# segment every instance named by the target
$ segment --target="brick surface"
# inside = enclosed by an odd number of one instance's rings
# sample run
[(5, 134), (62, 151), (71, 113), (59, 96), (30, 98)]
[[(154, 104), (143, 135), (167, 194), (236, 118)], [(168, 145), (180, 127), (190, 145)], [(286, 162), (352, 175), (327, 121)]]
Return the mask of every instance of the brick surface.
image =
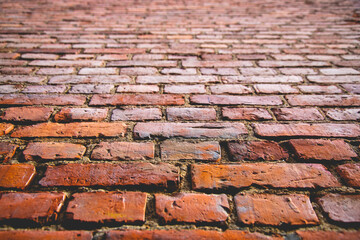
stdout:
[(91, 232), (83, 231), (54, 231), (32, 230), (8, 230), (6, 231), (0, 231), (0, 238), (5, 239), (13, 240), (17, 240), (26, 239), (33, 240), (40, 239), (38, 240), (55, 239), (63, 239), (84, 240), (91, 240), (92, 236)]
[(13, 107), (5, 109), (4, 109), (1, 114), (0, 119), (7, 121), (29, 121), (42, 122), (47, 121), (50, 117), (54, 110), (53, 108), (47, 107)]
[(4, 160), (4, 162), (6, 162), (13, 157), (18, 147), (18, 145), (7, 142), (0, 142), (0, 159)]
[(156, 108), (131, 108), (129, 109), (123, 109), (125, 110), (119, 109), (114, 109), (111, 116), (111, 120), (114, 121), (136, 121), (155, 120), (159, 120), (162, 118), (162, 114), (160, 109)]
[(9, 123), (0, 123), (0, 136), (5, 135), (9, 133), (14, 129), (14, 125)]
[(239, 188), (248, 187), (252, 185), (269, 186), (276, 188), (306, 188), (329, 187), (336, 187), (341, 186), (335, 177), (320, 164), (296, 164), (280, 163), (276, 164), (264, 163), (246, 163), (238, 165), (192, 165), (191, 171), (192, 175), (192, 184), (193, 189), (219, 189), (232, 187), (235, 188)]
[(340, 239), (345, 240), (354, 240), (360, 238), (360, 233), (359, 231), (355, 232), (350, 232), (343, 231), (339, 232), (333, 231), (298, 231), (300, 230), (296, 231), (297, 235), (301, 237), (302, 240), (319, 240), (323, 239), (334, 240)]
[(288, 96), (286, 97), (289, 103), (294, 106), (359, 106), (360, 104), (360, 96), (338, 95), (322, 95), (324, 96), (316, 95), (298, 95), (294, 96)]
[(206, 142), (194, 143), (184, 142), (166, 141), (161, 144), (161, 156), (162, 160), (197, 160), (216, 161), (220, 160), (221, 156), (221, 151), (220, 146), (218, 142)]
[(324, 118), (319, 111), (315, 108), (275, 108), (271, 110), (274, 114), (277, 120), (289, 121), (293, 120), (300, 121), (313, 121), (324, 120)]
[(360, 164), (358, 163), (353, 163), (355, 164), (349, 163), (341, 165), (339, 165), (336, 169), (336, 170), (341, 177), (347, 184), (348, 185), (354, 187), (360, 187)]
[(92, 153), (91, 157), (92, 159), (107, 160), (143, 160), (150, 159), (154, 158), (154, 143), (146, 143), (124, 142), (103, 142), (96, 146)]
[(356, 109), (330, 109), (326, 110), (326, 115), (333, 120), (339, 120), (337, 121), (346, 120), (360, 120), (360, 109), (358, 108), (354, 108)]
[(15, 164), (13, 165), (0, 165), (0, 187), (5, 188), (11, 188), (24, 189), (28, 186), (35, 176), (35, 172), (36, 172), (35, 168), (33, 165), (21, 164)]
[(282, 104), (282, 100), (277, 96), (238, 96), (216, 95), (194, 95), (196, 96), (191, 96), (190, 101), (194, 104), (216, 105), (280, 105)]
[(166, 112), (167, 114), (167, 119), (170, 121), (189, 121), (194, 120), (207, 121), (216, 120), (216, 113), (215, 109), (211, 108), (167, 108)]
[(103, 121), (107, 116), (108, 111), (107, 109), (87, 108), (62, 108), (59, 112), (55, 114), (54, 119), (57, 122), (66, 122), (79, 121), (77, 120), (84, 121)]
[(273, 118), (272, 117), (269, 112), (265, 109), (259, 108), (222, 108), (222, 114), (225, 119), (238, 120), (270, 120)]
[(44, 95), (36, 94), (38, 95), (32, 94), (23, 95), (13, 94), (1, 94), (0, 97), (0, 105), (27, 105), (25, 106), (34, 105), (40, 105), (44, 104), (49, 105), (80, 105), (84, 104), (86, 99), (85, 96), (73, 95)]
[(117, 105), (180, 105), (184, 104), (184, 100), (182, 96), (178, 95), (171, 95), (143, 94), (131, 95), (123, 94), (117, 95), (94, 95), (90, 101), (89, 105), (93, 106), (110, 105), (116, 106)]

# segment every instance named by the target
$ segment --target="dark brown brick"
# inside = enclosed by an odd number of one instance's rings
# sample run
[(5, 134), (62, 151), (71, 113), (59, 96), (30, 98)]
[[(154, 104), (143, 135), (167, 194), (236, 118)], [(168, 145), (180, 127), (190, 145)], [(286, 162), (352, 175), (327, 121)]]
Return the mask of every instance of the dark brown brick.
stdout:
[(16, 164), (12, 165), (0, 165), (0, 187), (5, 188), (11, 188), (24, 189), (30, 184), (34, 177), (36, 172), (35, 168), (33, 165), (21, 164)]

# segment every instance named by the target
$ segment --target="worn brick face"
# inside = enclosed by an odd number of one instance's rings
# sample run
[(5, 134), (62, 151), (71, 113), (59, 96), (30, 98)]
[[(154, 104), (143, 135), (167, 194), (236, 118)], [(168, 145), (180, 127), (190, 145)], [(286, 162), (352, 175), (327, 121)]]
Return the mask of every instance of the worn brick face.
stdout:
[(211, 108), (167, 108), (166, 113), (167, 111), (167, 119), (170, 121), (189, 121), (194, 120), (207, 121), (216, 120), (216, 113), (215, 109)]
[(0, 187), (5, 188), (10, 188), (25, 189), (31, 182), (35, 176), (36, 171), (34, 166), (33, 165), (21, 164), (16, 164), (12, 165), (0, 165)]
[(47, 107), (12, 107), (3, 110), (0, 117), (2, 120), (11, 121), (29, 121), (42, 122), (47, 121), (54, 110), (53, 108)]
[(184, 104), (184, 100), (182, 96), (178, 95), (170, 95), (146, 94), (128, 95), (124, 94), (120, 95), (94, 95), (91, 100), (89, 104), (93, 106), (110, 105), (115, 105), (113, 106), (120, 105), (180, 105)]
[(81, 121), (103, 121), (107, 116), (108, 110), (106, 109), (94, 108), (62, 108), (59, 112), (55, 114), (54, 119), (57, 122), (68, 122), (80, 120)]
[(221, 151), (220, 146), (218, 142), (201, 142), (197, 143), (183, 142), (170, 141), (166, 141), (161, 144), (161, 156), (162, 160), (199, 160), (212, 161), (216, 161), (220, 160), (221, 156)]
[(0, 159), (3, 159), (4, 163), (5, 162), (12, 158), (14, 155), (18, 147), (18, 145), (6, 142), (0, 142)]
[(103, 142), (96, 146), (92, 153), (91, 157), (92, 159), (107, 160), (143, 160), (150, 159), (154, 158), (154, 143), (146, 143), (124, 142)]
[(84, 240), (91, 240), (92, 236), (91, 232), (85, 231), (54, 231), (32, 230), (8, 230), (6, 231), (0, 231), (0, 238), (4, 239), (19, 240), (24, 239), (28, 239), (32, 240), (39, 239), (43, 240), (48, 239), (63, 239)]
[(348, 164), (339, 165), (336, 169), (336, 170), (340, 176), (344, 179), (347, 184), (348, 185), (354, 187), (360, 187), (360, 164), (358, 163), (346, 163)]

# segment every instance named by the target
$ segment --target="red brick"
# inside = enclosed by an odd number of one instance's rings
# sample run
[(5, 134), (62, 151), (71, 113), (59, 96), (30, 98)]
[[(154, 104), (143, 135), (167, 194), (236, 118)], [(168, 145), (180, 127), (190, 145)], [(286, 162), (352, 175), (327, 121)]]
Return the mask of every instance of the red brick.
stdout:
[(131, 67), (129, 68), (121, 68), (121, 72), (120, 73), (124, 75), (154, 75), (158, 72), (156, 68), (152, 67), (135, 67), (131, 68)]
[(277, 75), (277, 71), (276, 73), (275, 69), (269, 68), (240, 68), (241, 74), (246, 76), (259, 75)]
[(61, 85), (27, 85), (22, 92), (23, 93), (64, 93), (67, 88), (67, 86)]
[(43, 82), (46, 78), (46, 77), (33, 76), (21, 75), (7, 75), (3, 76), (0, 76), (0, 82), (9, 82), (12, 84), (16, 83), (14, 82), (25, 83), (39, 83)]
[(239, 142), (228, 142), (228, 147), (230, 156), (233, 161), (237, 161), (248, 160), (253, 161), (262, 160), (269, 161), (287, 159), (289, 156), (287, 152), (277, 143), (272, 141), (241, 141)]
[(342, 124), (322, 123), (314, 124), (298, 123), (296, 124), (253, 124), (255, 133), (260, 136), (267, 137), (283, 137), (288, 136), (315, 137), (356, 137), (360, 136), (360, 127), (355, 124)]
[(319, 111), (315, 108), (274, 108), (272, 110), (278, 121), (279, 120), (286, 120), (284, 121), (291, 120), (311, 120), (313, 121), (324, 120), (324, 118)]
[(319, 187), (323, 188), (330, 187), (337, 187), (342, 186), (335, 177), (320, 164), (282, 163), (245, 163), (238, 165), (192, 165), (191, 173), (192, 173), (192, 184), (193, 189), (215, 189), (238, 188), (248, 187), (254, 185), (277, 188), (315, 188)]
[(54, 120), (57, 122), (70, 122), (79, 120), (82, 121), (103, 121), (107, 116), (108, 109), (90, 108), (63, 108), (54, 116)]
[(176, 240), (185, 239), (201, 239), (222, 240), (229, 239), (236, 240), (234, 239), (251, 240), (278, 240), (282, 239), (281, 237), (269, 236), (264, 235), (260, 233), (255, 232), (251, 232), (236, 230), (227, 230), (223, 232), (212, 230), (200, 230), (202, 229), (186, 230), (182, 229), (180, 230), (115, 230), (109, 231), (106, 235), (106, 240), (111, 240), (120, 239), (124, 240), (143, 239), (178, 239)]
[(60, 48), (23, 48), (17, 49), (17, 52), (22, 53), (49, 53), (60, 54), (64, 54), (69, 53), (67, 54), (73, 53), (71, 54), (76, 54), (80, 53), (81, 50), (79, 49), (67, 49), (64, 47)]
[(201, 57), (202, 59), (207, 60), (213, 61), (228, 60), (232, 60), (232, 55), (228, 54), (229, 55), (219, 54), (202, 54)]
[(21, 58), (26, 59), (43, 59), (54, 60), (58, 58), (59, 56), (55, 54), (36, 53), (25, 53), (27, 54), (23, 54), (22, 53)]
[(164, 141), (161, 145), (161, 160), (192, 160), (219, 161), (221, 157), (221, 151), (220, 146), (218, 142), (201, 142), (197, 143), (185, 142), (179, 142), (173, 141), (167, 140), (169, 141)]
[(222, 114), (225, 119), (238, 120), (256, 120), (254, 121), (261, 120), (270, 120), (273, 118), (272, 117), (266, 109), (258, 108), (222, 108)]
[(14, 125), (9, 123), (0, 123), (0, 136), (1, 136), (5, 135), (9, 133), (14, 129)]
[(50, 117), (54, 109), (49, 107), (10, 107), (12, 108), (7, 108), (3, 110), (1, 114), (0, 119), (8, 121), (38, 121), (40, 122), (47, 121)]
[(298, 93), (299, 91), (299, 90), (290, 85), (280, 84), (255, 84), (254, 87), (255, 91), (258, 93), (272, 94), (291, 93)]
[(167, 223), (175, 222), (196, 223), (200, 223), (204, 222), (211, 223), (224, 223), (229, 216), (228, 212), (230, 207), (228, 201), (226, 194), (216, 195), (212, 194), (212, 195), (189, 193), (179, 193), (179, 194), (171, 196), (160, 194), (155, 194), (156, 213)]
[(211, 108), (167, 108), (166, 112), (167, 114), (167, 119), (170, 121), (191, 121), (198, 120), (203, 121), (216, 120), (216, 113), (215, 109)]
[(299, 76), (225, 76), (223, 77), (222, 78), (224, 83), (298, 83), (303, 82), (303, 79)]
[(340, 231), (342, 232), (330, 231), (320, 231), (316, 230), (310, 231), (312, 230), (304, 231), (306, 230), (301, 231), (297, 230), (299, 231), (296, 231), (296, 234), (301, 237), (302, 240), (324, 240), (322, 239), (331, 240), (353, 240), (360, 239), (360, 232), (348, 232)]
[(158, 93), (159, 91), (159, 87), (156, 85), (119, 85), (116, 91), (116, 92), (125, 93)]
[(254, 225), (255, 224), (279, 226), (284, 225), (312, 225), (319, 224), (319, 220), (312, 206), (308, 196), (300, 194), (279, 195), (267, 194), (239, 194), (235, 196), (235, 200), (237, 215), (241, 223)]
[(360, 109), (358, 108), (354, 108), (356, 109), (331, 109), (325, 110), (327, 116), (332, 119), (335, 120), (343, 120), (347, 121), (356, 120), (360, 120)]
[(75, 68), (69, 67), (67, 68), (41, 68), (35, 73), (38, 75), (58, 75), (67, 74), (71, 74), (75, 73)]
[(110, 93), (111, 89), (113, 89), (114, 86), (113, 85), (105, 84), (93, 85), (95, 84), (76, 84), (78, 85), (73, 85), (70, 90), (69, 93), (81, 93), (86, 94), (101, 93), (99, 94), (106, 93)]
[(311, 85), (305, 85), (301, 86), (298, 86), (298, 87), (302, 92), (307, 93), (326, 93), (331, 94), (338, 93), (342, 93), (342, 90), (340, 89), (336, 86), (329, 86)]
[(181, 75), (196, 75), (197, 73), (196, 68), (187, 68), (183, 69), (179, 68), (165, 68), (161, 70), (162, 75), (163, 74), (167, 74), (166, 75), (168, 74)]
[(27, 64), (27, 61), (21, 60), (4, 59), (3, 59), (0, 59), (0, 66), (23, 66)]
[(155, 137), (166, 138), (178, 137), (191, 138), (237, 138), (243, 135), (247, 135), (248, 132), (243, 123), (139, 123), (135, 125), (134, 134), (135, 138), (150, 139)]
[(293, 139), (289, 141), (289, 142), (295, 152), (296, 156), (300, 159), (309, 161), (310, 160), (325, 160), (329, 161), (338, 160), (350, 160), (357, 157), (357, 155), (345, 141), (340, 139), (335, 140), (313, 139)]
[(305, 56), (310, 60), (323, 61), (335, 61), (340, 60), (340, 58), (336, 56), (324, 55), (309, 55)]
[(291, 75), (305, 75), (316, 74), (316, 71), (310, 68), (281, 68), (279, 69), (282, 74)]
[(356, 94), (360, 94), (360, 84), (342, 84), (341, 86), (347, 91), (350, 93)]
[(92, 153), (91, 157), (92, 159), (103, 160), (146, 160), (154, 158), (154, 144), (149, 142), (144, 143), (132, 142), (102, 142), (96, 146)]
[(360, 61), (356, 60), (351, 60), (353, 61), (337, 61), (333, 62), (335, 65), (343, 67), (353, 67), (357, 68), (360, 67)]
[(252, 67), (253, 65), (251, 61), (206, 61), (190, 60), (186, 60), (181, 62), (184, 67), (206, 67), (210, 68), (215, 67), (215, 68), (220, 67)]
[(85, 53), (105, 54), (113, 53), (116, 54), (132, 54), (141, 53), (145, 53), (146, 50), (145, 49), (137, 48), (105, 48), (107, 49), (101, 48), (96, 48), (92, 49), (85, 49), (84, 52)]
[(68, 220), (86, 223), (128, 223), (145, 222), (145, 210), (147, 197), (147, 193), (135, 192), (86, 192), (84, 193), (76, 193), (72, 195), (73, 199), (70, 201), (65, 214)]
[(339, 165), (336, 169), (336, 170), (340, 176), (344, 179), (348, 186), (356, 187), (360, 187), (360, 164), (358, 163), (346, 163), (348, 164)]
[(31, 240), (39, 240), (60, 239), (84, 240), (91, 240), (92, 236), (91, 232), (83, 231), (55, 231), (33, 230), (7, 230), (5, 231), (0, 231), (0, 238), (2, 239), (15, 240), (20, 240), (24, 239)]
[(19, 57), (21, 55), (18, 53), (0, 53), (0, 58), (3, 59), (15, 59)]
[[(135, 54), (132, 59), (135, 60), (162, 60), (164, 59), (164, 55), (162, 54)], [(108, 60), (127, 60), (125, 59), (105, 59)]]
[(42, 104), (51, 105), (80, 105), (84, 104), (86, 100), (86, 96), (72, 95), (59, 95), (53, 94), (53, 95), (31, 94), (22, 95), (18, 94), (1, 94), (0, 97), (0, 105), (38, 105)]
[(52, 67), (56, 66), (61, 67), (85, 67), (89, 66), (94, 67), (99, 67), (103, 65), (103, 61), (89, 60), (34, 60), (29, 63), (29, 66), (48, 66)]
[(8, 75), (24, 75), (31, 74), (33, 72), (34, 68), (22, 67), (4, 67), (0, 69), (0, 73)]
[(316, 61), (259, 61), (258, 63), (260, 67), (318, 67), (331, 66), (331, 64), (326, 62)]
[(286, 98), (291, 105), (296, 106), (360, 106), (360, 96), (342, 95), (295, 95), (291, 96), (286, 96)]
[(188, 94), (195, 93), (197, 94), (202, 93), (206, 93), (205, 85), (165, 85), (164, 89), (164, 93), (184, 94)]
[(158, 164), (154, 164), (142, 162), (135, 163), (113, 164), (108, 163), (88, 164), (77, 164), (77, 163), (55, 166), (48, 166), (44, 177), (40, 180), (39, 184), (44, 187), (57, 186), (120, 186), (155, 187), (173, 190), (179, 186), (180, 177), (178, 172), (178, 168), (171, 165), (162, 163)]
[(239, 75), (239, 73), (236, 69), (232, 68), (200, 68), (200, 70), (201, 74), (206, 75)]
[(357, 83), (359, 78), (359, 76), (352, 75), (338, 76), (329, 76), (319, 75), (321, 76), (316, 75), (312, 76), (307, 76), (307, 77), (310, 82), (322, 84), (337, 83)]
[(149, 60), (137, 60), (132, 61), (128, 60), (130, 61), (111, 61), (107, 63), (107, 66), (123, 67), (140, 66), (159, 67), (176, 67), (177, 65), (177, 61), (156, 60), (153, 61)]
[(329, 217), (331, 220), (344, 223), (360, 223), (360, 195), (350, 195), (332, 194), (328, 194), (324, 196), (317, 199), (317, 201), (324, 211)]
[(129, 76), (119, 75), (120, 76), (115, 75), (103, 76), (99, 75), (79, 76), (68, 76), (64, 75), (66, 76), (57, 76), (51, 77), (48, 83), (51, 84), (94, 84), (98, 83), (105, 84), (128, 83), (131, 81), (129, 80), (131, 80)]
[(49, 160), (60, 160), (77, 159), (81, 159), (87, 149), (83, 145), (70, 143), (52, 142), (30, 142), (26, 148), (23, 152), (26, 161)]
[(226, 84), (222, 85), (214, 85), (210, 86), (210, 89), (213, 94), (245, 94), (252, 93), (253, 91), (250, 87), (242, 86), (244, 85), (232, 84)]
[(117, 68), (82, 68), (78, 73), (78, 74), (83, 75), (114, 75), (118, 74)]
[(190, 97), (190, 100), (192, 104), (196, 104), (217, 105), (281, 105), (282, 101), (280, 97), (278, 96), (239, 96), (217, 95), (195, 95)]
[(60, 211), (66, 197), (65, 193), (44, 192), (40, 193), (2, 193), (0, 200), (0, 221), (23, 220), (40, 223), (44, 223), (51, 222), (57, 219), (58, 214)]
[(14, 155), (18, 147), (18, 145), (7, 142), (0, 142), (0, 159), (3, 159), (5, 163), (6, 162), (11, 159)]
[(35, 176), (36, 171), (34, 166), (33, 165), (21, 164), (16, 164), (12, 165), (0, 165), (0, 187), (5, 188), (10, 188), (25, 189), (31, 182)]
[(158, 84), (162, 83), (166, 84), (177, 83), (189, 83), (187, 84), (194, 83), (198, 83), (196, 84), (203, 83), (213, 83), (220, 82), (218, 78), (215, 76), (203, 76), (197, 75), (187, 76), (167, 75), (163, 76), (141, 76), (137, 77), (136, 82), (136, 83), (145, 84)]
[(130, 109), (123, 109), (125, 110), (119, 109), (114, 109), (111, 118), (112, 121), (120, 121), (118, 120), (125, 121), (135, 121), (156, 120), (161, 120), (162, 116), (162, 113), (160, 109), (156, 108), (132, 108)]
[(89, 104), (93, 106), (102, 105), (108, 105), (106, 106), (117, 105), (181, 105), (185, 103), (184, 98), (179, 95), (174, 95), (166, 94), (168, 95), (152, 94), (138, 94), (134, 95), (126, 94), (115, 94), (109, 95), (111, 94), (105, 95), (94, 95), (91, 100)]
[(81, 123), (69, 123), (65, 124), (53, 123), (42, 123), (35, 125), (22, 127), (17, 129), (12, 133), (11, 137), (27, 138), (28, 137), (92, 137), (98, 137), (102, 136), (107, 137), (123, 136), (126, 132), (126, 125), (123, 123), (111, 123), (103, 122), (99, 123), (93, 122), (85, 122)]
[(253, 55), (247, 54), (245, 55), (236, 55), (237, 59), (242, 60), (264, 60), (266, 59), (266, 55), (256, 54), (251, 54)]

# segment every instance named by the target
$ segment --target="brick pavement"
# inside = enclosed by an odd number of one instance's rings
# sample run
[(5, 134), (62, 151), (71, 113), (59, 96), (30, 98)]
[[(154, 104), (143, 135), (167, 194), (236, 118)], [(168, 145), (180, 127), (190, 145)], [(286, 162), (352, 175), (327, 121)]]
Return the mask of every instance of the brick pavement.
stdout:
[(0, 239), (302, 239), (360, 239), (360, 205), (360, 125), (360, 3), (355, 0), (209, 0), (179, 1), (172, 0), (136, 1), (61, 0), (57, 1), (3, 0), (0, 4), (0, 156)]

